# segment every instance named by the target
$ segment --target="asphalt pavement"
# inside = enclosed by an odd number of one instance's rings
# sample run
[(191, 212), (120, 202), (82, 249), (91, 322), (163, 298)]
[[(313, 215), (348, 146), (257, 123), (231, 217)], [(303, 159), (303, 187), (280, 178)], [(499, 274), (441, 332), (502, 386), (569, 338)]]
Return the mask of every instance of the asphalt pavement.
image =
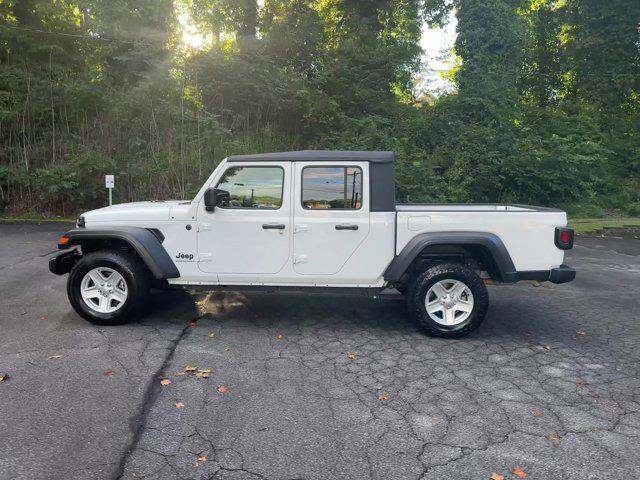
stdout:
[(483, 327), (468, 337), (452, 341), (425, 337), (405, 316), (404, 303), (334, 296), (212, 294), (195, 298), (184, 292), (153, 293), (147, 314), (135, 324), (104, 328), (86, 323), (72, 311), (66, 297), (65, 278), (48, 273), (47, 262), (65, 225), (0, 224), (0, 375), (9, 375), (0, 385), (0, 479), (8, 479), (364, 479), (489, 479), (493, 473), (512, 479), (624, 479), (640, 477), (640, 240), (580, 237), (565, 261), (579, 271), (574, 283), (490, 287), (491, 306)]

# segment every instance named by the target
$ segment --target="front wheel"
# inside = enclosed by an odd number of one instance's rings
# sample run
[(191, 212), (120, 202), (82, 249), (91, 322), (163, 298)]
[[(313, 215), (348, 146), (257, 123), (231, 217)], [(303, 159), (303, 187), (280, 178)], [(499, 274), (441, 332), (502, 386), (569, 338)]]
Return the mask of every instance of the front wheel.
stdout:
[(477, 328), (483, 321), (488, 308), (488, 293), (483, 281), (472, 269), (459, 264), (444, 264), (434, 266), (414, 277), (409, 286), (406, 297), (409, 312), (411, 316), (423, 329), (428, 335), (449, 338), (454, 338), (464, 336)]
[(136, 257), (125, 253), (105, 250), (88, 254), (82, 257), (70, 272), (67, 284), (67, 291), (70, 302), (75, 311), (85, 319), (93, 323), (107, 325), (121, 324), (133, 320), (145, 303), (149, 292), (149, 275), (144, 265)]

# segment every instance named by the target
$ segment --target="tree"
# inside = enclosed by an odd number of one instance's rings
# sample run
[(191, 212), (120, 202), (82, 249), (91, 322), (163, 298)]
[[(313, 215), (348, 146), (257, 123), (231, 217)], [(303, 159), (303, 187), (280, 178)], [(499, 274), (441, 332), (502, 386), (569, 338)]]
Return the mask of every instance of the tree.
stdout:
[(242, 44), (255, 39), (258, 23), (258, 6), (256, 0), (193, 0), (187, 3), (187, 8), (192, 18), (206, 31), (212, 32), (217, 39), (221, 40), (221, 34), (226, 33), (233, 34), (240, 44)]
[[(309, 148), (394, 150), (397, 154), (397, 198), (402, 201), (517, 201), (561, 206), (593, 215), (608, 210), (640, 213), (640, 66), (638, 29), (640, 3), (631, 0), (404, 0), (158, 0), (0, 0), (0, 206), (12, 212), (37, 211), (65, 212), (100, 204), (103, 197), (100, 176), (107, 171), (119, 175), (119, 201), (192, 195), (217, 162), (227, 154)], [(452, 92), (428, 102), (416, 101), (412, 94), (420, 64), (421, 24), (443, 25), (454, 8), (457, 16), (456, 67), (446, 75), (456, 83)], [(184, 21), (210, 41), (195, 49), (181, 43)]]

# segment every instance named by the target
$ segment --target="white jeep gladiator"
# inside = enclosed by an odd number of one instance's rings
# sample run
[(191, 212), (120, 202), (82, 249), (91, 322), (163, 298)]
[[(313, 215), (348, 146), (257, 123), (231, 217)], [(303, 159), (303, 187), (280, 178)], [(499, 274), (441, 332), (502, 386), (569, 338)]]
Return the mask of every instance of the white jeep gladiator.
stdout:
[(113, 324), (132, 320), (146, 303), (150, 287), (176, 286), (211, 290), (264, 291), (286, 290), (376, 294), (393, 287), (405, 296), (409, 313), (428, 334), (444, 337), (459, 337), (479, 327), (488, 309), (488, 294), (484, 282), (511, 283), (526, 280), (568, 282), (575, 278), (575, 271), (563, 264), (564, 251), (573, 247), (573, 230), (567, 227), (567, 215), (561, 210), (519, 205), (395, 204), (394, 152), (318, 151), (291, 152), (230, 156), (221, 162), (192, 201), (140, 202), (116, 205), (87, 212), (78, 218), (77, 228), (64, 234), (57, 245), (67, 251), (50, 260), (50, 270), (56, 274), (70, 273), (67, 286), (69, 300), (79, 315), (94, 323)]

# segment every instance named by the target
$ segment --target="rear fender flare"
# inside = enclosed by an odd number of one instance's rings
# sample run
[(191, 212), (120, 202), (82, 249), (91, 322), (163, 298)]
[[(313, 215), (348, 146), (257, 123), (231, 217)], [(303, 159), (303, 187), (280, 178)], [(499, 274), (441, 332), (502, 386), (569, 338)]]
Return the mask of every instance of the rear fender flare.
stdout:
[(411, 239), (398, 255), (391, 262), (384, 273), (384, 279), (390, 283), (397, 283), (411, 266), (413, 262), (425, 248), (436, 245), (475, 246), (484, 247), (490, 254), (497, 270), (501, 282), (513, 282), (518, 280), (518, 274), (506, 247), (497, 235), (486, 232), (433, 232), (420, 234)]
[(61, 248), (67, 248), (74, 245), (81, 245), (86, 242), (109, 240), (117, 240), (128, 244), (139, 256), (152, 274), (155, 279), (179, 278), (180, 274), (178, 269), (161, 243), (161, 235), (156, 235), (149, 229), (138, 227), (119, 227), (115, 229), (75, 229), (67, 232), (62, 236), (69, 239), (66, 243), (57, 245)]

